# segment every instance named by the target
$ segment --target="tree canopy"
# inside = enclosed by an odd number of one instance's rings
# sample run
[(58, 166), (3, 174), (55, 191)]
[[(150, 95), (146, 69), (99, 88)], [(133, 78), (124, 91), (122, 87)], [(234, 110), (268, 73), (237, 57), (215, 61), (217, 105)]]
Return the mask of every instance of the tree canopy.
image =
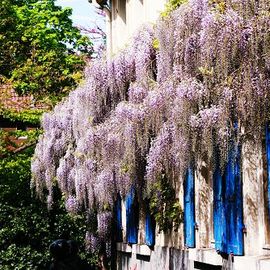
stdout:
[(54, 93), (60, 94), (74, 87), (81, 77), (81, 72), (85, 64), (84, 57), (89, 57), (93, 50), (91, 40), (86, 36), (82, 36), (79, 30), (73, 26), (70, 17), (72, 11), (68, 8), (63, 9), (55, 4), (55, 0), (1, 0), (0, 9), (0, 44), (1, 48), (0, 55), (0, 75), (4, 76), (11, 80), (12, 84), (19, 93), (41, 95)]
[[(81, 256), (89, 261), (94, 257), (85, 251), (84, 245), (85, 224), (83, 215), (70, 215), (66, 213), (61, 194), (58, 191), (58, 202), (48, 211), (47, 206), (36, 199), (30, 188), (31, 171), (30, 166), (34, 148), (40, 130), (32, 128), (39, 126), (41, 113), (49, 108), (44, 100), (40, 101), (35, 100), (49, 95), (50, 101), (59, 99), (75, 86), (82, 77), (82, 71), (87, 60), (92, 54), (92, 44), (88, 37), (81, 35), (79, 30), (72, 26), (71, 16), (71, 9), (63, 9), (55, 5), (54, 0), (0, 0), (0, 132), (0, 222), (1, 226), (0, 235), (0, 268), (4, 270), (13, 269), (47, 269), (50, 261), (49, 246), (53, 240), (66, 236), (78, 241), (81, 246)], [(14, 88), (20, 94), (25, 94), (21, 96), (14, 92)]]

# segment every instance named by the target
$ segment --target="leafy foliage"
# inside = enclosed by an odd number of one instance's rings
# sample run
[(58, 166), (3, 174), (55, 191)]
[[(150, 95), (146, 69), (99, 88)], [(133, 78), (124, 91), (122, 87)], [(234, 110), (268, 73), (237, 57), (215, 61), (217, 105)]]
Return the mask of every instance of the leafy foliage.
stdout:
[(171, 12), (175, 10), (181, 6), (179, 5), (181, 5), (188, 2), (188, 0), (170, 0), (166, 3), (164, 11), (161, 12), (161, 17), (165, 18), (169, 16)]
[(155, 183), (153, 187), (154, 192), (150, 195), (150, 210), (156, 221), (159, 226), (159, 231), (169, 232), (173, 227), (176, 231), (183, 220), (183, 212), (180, 205), (179, 201), (176, 197), (175, 191), (171, 184), (168, 180), (164, 174), (160, 175), (160, 180)]
[(0, 42), (1, 46), (0, 61), (0, 74), (12, 79), (13, 85), (19, 93), (26, 94), (26, 93), (39, 94), (62, 93), (68, 91), (73, 87), (81, 80), (82, 76), (81, 72), (85, 64), (84, 57), (89, 57), (92, 52), (92, 43), (86, 36), (82, 36), (77, 28), (73, 27), (70, 17), (71, 13), (71, 9), (63, 9), (55, 5), (54, 0), (26, 1), (1, 0), (0, 16), (1, 20), (0, 29)]
[(34, 125), (38, 125), (40, 122), (41, 115), (44, 113), (44, 110), (26, 110), (19, 112), (13, 111), (15, 110), (6, 110), (8, 109), (1, 110), (0, 108), (0, 115), (4, 118), (9, 120), (12, 122), (16, 122), (20, 121), (26, 123)]
[[(73, 27), (70, 17), (71, 10), (57, 7), (53, 0), (0, 0), (0, 80), (4, 87), (1, 88), (0, 107), (1, 120), (19, 123), (23, 125), (39, 126), (41, 116), (44, 106), (31, 107), (36, 105), (53, 104), (60, 100), (72, 88), (81, 80), (85, 62), (92, 52), (92, 43), (88, 38), (81, 36), (79, 30)], [(90, 261), (97, 259), (90, 253), (85, 251), (84, 240), (86, 227), (84, 214), (68, 214), (65, 209), (65, 203), (62, 198), (62, 194), (55, 188), (54, 203), (49, 211), (46, 204), (40, 202), (30, 188), (31, 170), (31, 161), (34, 145), (42, 132), (38, 130), (18, 131), (9, 132), (0, 130), (0, 230), (0, 268), (5, 270), (22, 269), (48, 269), (48, 263), (50, 262), (49, 247), (53, 240), (65, 237), (75, 240), (80, 244), (81, 257)], [(19, 93), (31, 98), (31, 104), (21, 103), (10, 93), (4, 91), (9, 89), (10, 81)], [(17, 143), (18, 137), (27, 137), (26, 141), (21, 144)], [(43, 99), (42, 103), (36, 103), (36, 99)]]

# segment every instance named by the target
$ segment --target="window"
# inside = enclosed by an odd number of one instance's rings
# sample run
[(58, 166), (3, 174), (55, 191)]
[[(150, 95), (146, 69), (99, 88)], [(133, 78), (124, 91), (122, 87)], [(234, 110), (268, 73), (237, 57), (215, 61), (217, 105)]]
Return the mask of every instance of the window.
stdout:
[(235, 154), (231, 151), (229, 155), (228, 161), (223, 174), (222, 174), (218, 163), (214, 176), (214, 226), (215, 248), (219, 251), (228, 254), (232, 253), (235, 255), (243, 255), (244, 251), (243, 238), (243, 210), (242, 189), (242, 185), (240, 169), (240, 147)]
[(118, 194), (115, 207), (116, 224), (116, 240), (117, 242), (121, 242), (123, 241), (122, 228), (122, 210), (121, 205), (122, 201), (120, 195)]
[(136, 244), (138, 240), (138, 228), (139, 214), (139, 210), (135, 192), (134, 188), (132, 188), (126, 198), (126, 228), (127, 242), (130, 244)]
[(264, 175), (263, 179), (264, 179), (263, 185), (264, 195), (264, 211), (265, 229), (265, 233), (266, 239), (265, 237), (265, 242), (268, 246), (270, 243), (270, 229), (269, 231), (270, 225), (270, 130), (269, 123), (266, 127), (264, 148), (262, 148), (266, 150), (264, 152), (263, 150)]
[(147, 207), (145, 218), (145, 244), (149, 246), (154, 246), (155, 244), (155, 221), (153, 217), (151, 215), (149, 209), (149, 207)]
[(187, 172), (184, 182), (184, 238), (185, 246), (192, 248), (195, 247), (195, 203), (194, 182), (194, 172), (192, 167), (190, 167)]

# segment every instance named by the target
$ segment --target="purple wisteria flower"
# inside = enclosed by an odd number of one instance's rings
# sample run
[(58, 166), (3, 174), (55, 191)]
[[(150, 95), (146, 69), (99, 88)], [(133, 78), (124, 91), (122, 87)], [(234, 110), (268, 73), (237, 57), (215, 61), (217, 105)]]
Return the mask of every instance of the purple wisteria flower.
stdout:
[(99, 237), (88, 231), (87, 233), (86, 231), (85, 240), (85, 244), (86, 250), (92, 253), (96, 252), (100, 249), (101, 245), (101, 241), (100, 241)]
[(66, 200), (65, 203), (66, 210), (71, 213), (77, 213), (79, 209), (79, 206), (77, 201), (75, 197), (70, 195)]
[(112, 220), (112, 213), (110, 212), (100, 212), (102, 213), (98, 213), (97, 217), (98, 223), (98, 233), (102, 240), (103, 239), (107, 239), (110, 234), (110, 228)]
[[(44, 114), (42, 121), (43, 133), (39, 139), (32, 162), (31, 170), (33, 175), (31, 185), (42, 198), (47, 197), (48, 205), (53, 204), (53, 188), (56, 183), (67, 199), (65, 208), (74, 213), (78, 205), (87, 211), (94, 210), (98, 217), (98, 235), (87, 233), (86, 244), (92, 251), (100, 239), (109, 239), (113, 207), (118, 194), (125, 196), (134, 185), (140, 195), (148, 195), (146, 188), (154, 188), (154, 184), (162, 173), (169, 174), (172, 182), (181, 181), (191, 160), (197, 160), (208, 155), (209, 163), (213, 165), (213, 143), (220, 148), (220, 161), (225, 163), (228, 150), (228, 143), (233, 136), (244, 139), (251, 136), (260, 143), (265, 125), (269, 121), (270, 85), (270, 53), (269, 40), (270, 16), (265, 10), (269, 9), (269, 3), (265, 1), (241, 0), (227, 1), (225, 6), (205, 0), (190, 0), (171, 13), (168, 17), (159, 19), (155, 27), (145, 26), (140, 29), (129, 46), (110, 59), (94, 61), (89, 64), (85, 72), (85, 81), (58, 104), (51, 112)], [(232, 126), (236, 118), (241, 128), (235, 131)], [(246, 132), (250, 136), (242, 136), (239, 130)], [(213, 140), (212, 134), (216, 134), (217, 140)]]

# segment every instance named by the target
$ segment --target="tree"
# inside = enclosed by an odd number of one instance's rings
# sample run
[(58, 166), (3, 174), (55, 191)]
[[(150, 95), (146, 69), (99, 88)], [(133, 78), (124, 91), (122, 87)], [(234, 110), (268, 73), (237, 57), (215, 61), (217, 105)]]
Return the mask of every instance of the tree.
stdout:
[[(77, 28), (73, 27), (70, 18), (71, 10), (55, 6), (54, 0), (0, 0), (0, 121), (18, 124), (17, 128), (24, 126), (39, 127), (40, 115), (43, 109), (39, 109), (39, 104), (47, 108), (43, 102), (32, 102), (32, 97), (28, 96), (24, 104), (18, 102), (19, 97), (13, 97), (11, 82), (18, 92), (24, 94), (33, 94), (36, 99), (45, 95), (59, 99), (80, 80), (83, 68), (87, 59), (92, 54), (92, 44), (88, 37), (82, 36)], [(36, 199), (30, 189), (31, 172), (30, 168), (31, 158), (33, 154), (33, 147), (41, 130), (15, 131), (2, 131), (0, 126), (0, 242), (0, 269), (6, 270), (13, 269), (48, 269), (47, 265), (50, 259), (48, 246), (55, 239), (65, 236), (78, 241), (83, 246), (85, 234), (85, 223), (82, 215), (70, 215), (66, 213), (61, 193), (58, 192), (57, 203), (48, 211), (47, 206)], [(28, 137), (27, 141), (21, 145), (16, 144), (17, 137)], [(93, 256), (82, 249), (81, 256), (90, 261)]]
[(55, 93), (62, 94), (74, 87), (81, 78), (81, 72), (84, 66), (86, 58), (90, 56), (93, 50), (92, 43), (88, 37), (81, 35), (79, 30), (73, 26), (70, 17), (71, 13), (71, 9), (67, 8), (63, 9), (55, 4), (55, 0), (34, 0), (30, 1), (18, 0), (1, 0), (0, 15), (0, 44), (1, 48), (0, 57), (0, 74), (10, 79), (18, 92), (24, 94), (45, 95)]

